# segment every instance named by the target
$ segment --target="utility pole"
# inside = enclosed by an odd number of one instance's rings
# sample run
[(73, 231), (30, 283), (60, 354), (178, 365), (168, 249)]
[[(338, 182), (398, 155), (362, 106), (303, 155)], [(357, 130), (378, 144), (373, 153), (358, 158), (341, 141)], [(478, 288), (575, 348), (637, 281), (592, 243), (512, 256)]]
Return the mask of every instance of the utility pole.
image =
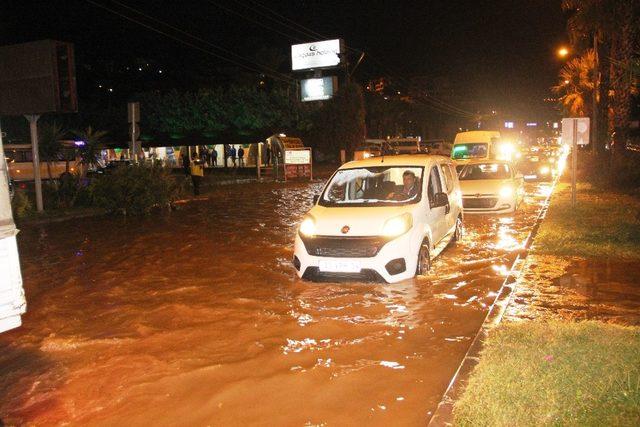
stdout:
[(38, 132), (37, 123), (40, 116), (31, 114), (23, 116), (29, 121), (30, 129), (30, 133), (32, 149), (32, 158), (35, 188), (36, 204), (37, 212), (43, 212), (43, 206), (42, 185), (40, 169), (39, 149), (38, 142)]
[(598, 44), (597, 31), (594, 31), (593, 40), (594, 55), (595, 59), (594, 70), (594, 85), (592, 95), (592, 136), (593, 134), (592, 143), (592, 153), (596, 153), (598, 148), (595, 146), (599, 143), (598, 124), (598, 104), (597, 99), (599, 86), (600, 74), (599, 67)]

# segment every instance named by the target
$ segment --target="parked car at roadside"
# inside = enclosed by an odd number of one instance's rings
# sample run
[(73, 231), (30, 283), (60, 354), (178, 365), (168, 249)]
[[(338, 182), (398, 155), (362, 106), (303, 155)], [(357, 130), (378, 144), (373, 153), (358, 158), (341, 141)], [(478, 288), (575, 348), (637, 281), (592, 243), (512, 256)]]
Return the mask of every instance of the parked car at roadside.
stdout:
[(516, 211), (524, 197), (524, 180), (522, 175), (517, 173), (510, 162), (498, 160), (475, 160), (466, 164), (459, 174), (463, 205), (465, 213), (508, 213)]
[(381, 158), (374, 157), (344, 164), (335, 172), (316, 199), (313, 207), (304, 217), (296, 234), (293, 263), (299, 276), (308, 279), (328, 277), (361, 278), (397, 282), (429, 271), (432, 260), (451, 242), (461, 238), (463, 217), (460, 187), (452, 161), (447, 157), (430, 155), (398, 155)]

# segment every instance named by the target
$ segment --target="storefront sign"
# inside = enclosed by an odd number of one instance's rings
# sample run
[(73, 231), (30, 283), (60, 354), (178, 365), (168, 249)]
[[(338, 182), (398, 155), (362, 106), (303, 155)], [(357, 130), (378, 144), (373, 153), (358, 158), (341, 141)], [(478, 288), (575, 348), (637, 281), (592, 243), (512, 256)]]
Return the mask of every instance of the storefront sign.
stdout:
[(310, 101), (314, 101), (327, 100), (333, 97), (335, 91), (337, 80), (335, 77), (328, 77), (314, 78), (301, 80), (301, 101), (305, 102)]
[(323, 41), (292, 45), (291, 50), (292, 70), (296, 71), (323, 68), (334, 67), (341, 63), (340, 55), (343, 51), (343, 43), (339, 38), (338, 39)]

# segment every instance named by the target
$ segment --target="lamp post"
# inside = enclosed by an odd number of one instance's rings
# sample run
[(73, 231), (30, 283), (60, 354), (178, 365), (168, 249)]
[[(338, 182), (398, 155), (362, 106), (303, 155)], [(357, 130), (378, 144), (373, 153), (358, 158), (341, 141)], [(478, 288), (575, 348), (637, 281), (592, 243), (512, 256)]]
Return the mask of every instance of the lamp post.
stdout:
[(566, 58), (569, 54), (570, 52), (568, 48), (566, 47), (561, 47), (557, 50), (557, 54), (559, 58)]

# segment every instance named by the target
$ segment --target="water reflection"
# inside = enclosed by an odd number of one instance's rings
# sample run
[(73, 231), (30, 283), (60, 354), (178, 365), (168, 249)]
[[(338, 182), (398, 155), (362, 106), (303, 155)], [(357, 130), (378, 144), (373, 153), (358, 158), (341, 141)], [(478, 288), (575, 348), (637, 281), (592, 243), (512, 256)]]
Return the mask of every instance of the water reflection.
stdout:
[(310, 283), (296, 279), (290, 260), (295, 229), (321, 184), (245, 185), (221, 189), (166, 216), (130, 221), (114, 218), (82, 219), (73, 224), (52, 224), (23, 230), (19, 237), (29, 308), (23, 328), (0, 336), (0, 418), (14, 424), (81, 424), (144, 425), (161, 415), (165, 424), (264, 424), (323, 424), (422, 425), (444, 390), (495, 296), (518, 245), (522, 243), (538, 211), (539, 189), (531, 185), (524, 208), (512, 217), (467, 216), (464, 240), (445, 251), (428, 275), (393, 285), (370, 283)]

